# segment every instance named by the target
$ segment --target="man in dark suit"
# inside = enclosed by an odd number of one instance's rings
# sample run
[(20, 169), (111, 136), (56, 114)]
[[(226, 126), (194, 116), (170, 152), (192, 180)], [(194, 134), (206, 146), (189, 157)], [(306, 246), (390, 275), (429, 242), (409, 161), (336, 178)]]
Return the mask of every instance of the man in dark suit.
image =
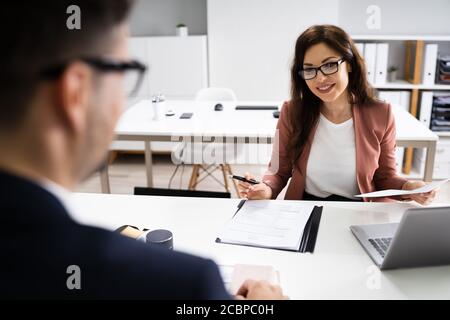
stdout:
[[(70, 218), (70, 202), (66, 200), (68, 192), (103, 163), (124, 101), (123, 83), (126, 72), (139, 76), (143, 71), (142, 65), (130, 61), (126, 48), (127, 33), (126, 18), (132, 4), (130, 0), (50, 0), (43, 2), (17, 0), (2, 6), (0, 14), (0, 36), (5, 45), (0, 62), (0, 213), (0, 265), (1, 283), (0, 298), (118, 298), (169, 299), (229, 299), (216, 265), (212, 261), (184, 254), (151, 247), (108, 231), (78, 224)], [(273, 299), (284, 298), (280, 288), (261, 282), (247, 281), (238, 292), (238, 298)]]

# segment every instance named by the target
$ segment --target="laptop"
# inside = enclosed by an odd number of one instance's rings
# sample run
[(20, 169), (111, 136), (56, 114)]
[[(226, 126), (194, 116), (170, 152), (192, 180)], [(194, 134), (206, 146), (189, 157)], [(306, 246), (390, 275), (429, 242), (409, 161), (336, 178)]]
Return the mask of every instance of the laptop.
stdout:
[(415, 208), (406, 210), (400, 222), (396, 223), (361, 225), (355, 225), (350, 227), (351, 231), (378, 267), (383, 270), (388, 269), (403, 268), (425, 266), (450, 264), (450, 207), (434, 207), (430, 208)]

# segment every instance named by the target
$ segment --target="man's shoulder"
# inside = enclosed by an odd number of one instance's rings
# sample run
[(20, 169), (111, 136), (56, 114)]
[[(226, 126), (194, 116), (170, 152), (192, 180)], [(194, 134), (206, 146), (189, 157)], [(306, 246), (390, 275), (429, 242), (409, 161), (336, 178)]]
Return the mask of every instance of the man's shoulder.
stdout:
[[(1, 222), (9, 226), (0, 236), (2, 240), (0, 257), (8, 258), (9, 265), (13, 267), (1, 270), (8, 273), (8, 280), (4, 284), (18, 290), (16, 295), (34, 297), (37, 291), (41, 296), (56, 297), (108, 298), (187, 299), (221, 299), (227, 297), (217, 266), (210, 260), (152, 246), (104, 229), (78, 224), (71, 219), (63, 205), (50, 193), (38, 186), (25, 180), (0, 173), (0, 192), (5, 192), (0, 196)], [(67, 291), (65, 283), (67, 276), (66, 269), (73, 265), (81, 270), (82, 291)], [(34, 266), (33, 272), (28, 273), (24, 268), (31, 260)], [(32, 282), (34, 289), (27, 288)]]
[(96, 292), (100, 285), (112, 292), (100, 292), (99, 295), (114, 296), (113, 292), (119, 292), (119, 298), (124, 297), (166, 299), (203, 298), (225, 298), (226, 296), (217, 266), (210, 260), (179, 252), (153, 246), (106, 230), (85, 226), (78, 226), (77, 236), (81, 241), (77, 246), (86, 248), (83, 253), (83, 257), (92, 257), (88, 260), (84, 260), (84, 264), (89, 266), (84, 274), (95, 287), (89, 288)]
[(0, 171), (0, 204), (1, 212), (9, 213), (0, 215), (0, 222), (15, 225), (21, 224), (40, 225), (45, 228), (48, 223), (52, 225), (56, 223), (62, 224), (66, 224), (70, 219), (64, 206), (56, 196), (43, 188), (43, 187), (32, 181), (4, 171)]

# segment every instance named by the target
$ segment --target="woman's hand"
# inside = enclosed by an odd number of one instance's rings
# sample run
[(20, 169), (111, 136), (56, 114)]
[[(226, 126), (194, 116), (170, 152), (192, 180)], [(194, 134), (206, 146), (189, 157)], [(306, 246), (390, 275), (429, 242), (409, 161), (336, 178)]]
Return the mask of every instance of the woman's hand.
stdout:
[[(271, 199), (272, 194), (272, 190), (267, 184), (263, 183), (261, 183), (253, 185), (246, 182), (244, 182), (240, 181), (238, 184), (240, 196), (244, 198), (246, 198), (250, 200), (256, 200)], [(245, 177), (247, 179), (255, 179), (255, 177), (251, 174), (246, 172)]]
[[(436, 189), (426, 193), (415, 194), (409, 195), (406, 196), (405, 200), (409, 199), (417, 202), (422, 205), (427, 205), (431, 203), (435, 198), (437, 194), (438, 190), (439, 189)], [(408, 181), (403, 185), (402, 190), (413, 190), (422, 187), (426, 185), (427, 184), (422, 181)]]

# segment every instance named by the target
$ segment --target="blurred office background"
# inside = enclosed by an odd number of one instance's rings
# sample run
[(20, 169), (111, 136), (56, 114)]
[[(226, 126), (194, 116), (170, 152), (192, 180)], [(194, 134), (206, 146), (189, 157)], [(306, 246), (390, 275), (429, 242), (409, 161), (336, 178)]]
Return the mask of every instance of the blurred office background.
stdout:
[[(433, 178), (438, 180), (450, 176), (450, 118), (438, 118), (433, 112), (437, 107), (450, 108), (450, 83), (445, 69), (439, 68), (441, 62), (445, 64), (450, 55), (450, 0), (423, 1), (419, 0), (310, 0), (139, 0), (131, 16), (130, 27), (130, 49), (131, 55), (142, 60), (150, 67), (138, 96), (128, 101), (127, 108), (142, 99), (150, 99), (154, 94), (163, 93), (167, 99), (187, 100), (194, 99), (197, 92), (204, 87), (223, 87), (232, 89), (239, 101), (283, 101), (289, 99), (290, 64), (293, 56), (295, 41), (301, 32), (313, 24), (335, 24), (347, 31), (358, 44), (362, 55), (369, 59), (370, 50), (374, 50), (372, 59), (375, 68), (376, 54), (387, 56), (383, 62), (386, 78), (371, 80), (381, 98), (412, 113), (423, 125), (432, 130), (439, 136)], [(112, 193), (132, 194), (134, 186), (145, 185), (144, 144), (139, 142), (115, 142), (111, 149), (114, 153), (111, 162), (109, 173)], [(165, 142), (152, 143), (154, 186), (166, 188), (175, 168), (171, 160), (170, 153), (173, 144)], [(400, 147), (397, 153), (399, 174), (418, 179), (423, 175), (425, 157), (422, 149), (407, 151)], [(233, 165), (234, 172), (240, 174), (249, 171), (259, 175), (266, 170), (264, 163)], [(80, 186), (79, 191), (88, 192), (100, 192), (100, 180), (97, 174)], [(177, 175), (175, 185), (181, 188), (187, 188), (192, 170), (187, 166), (185, 171)], [(202, 190), (220, 190), (221, 186), (211, 179), (207, 179), (198, 187)], [(429, 60), (434, 69), (431, 81), (424, 76)], [(446, 188), (441, 194), (442, 200), (450, 200), (450, 189)], [(187, 35), (176, 29), (178, 24), (185, 24)], [(387, 73), (392, 66), (396, 69), (395, 76)], [(419, 74), (415, 74), (415, 68), (421, 69)], [(217, 172), (217, 179), (222, 174)]]

